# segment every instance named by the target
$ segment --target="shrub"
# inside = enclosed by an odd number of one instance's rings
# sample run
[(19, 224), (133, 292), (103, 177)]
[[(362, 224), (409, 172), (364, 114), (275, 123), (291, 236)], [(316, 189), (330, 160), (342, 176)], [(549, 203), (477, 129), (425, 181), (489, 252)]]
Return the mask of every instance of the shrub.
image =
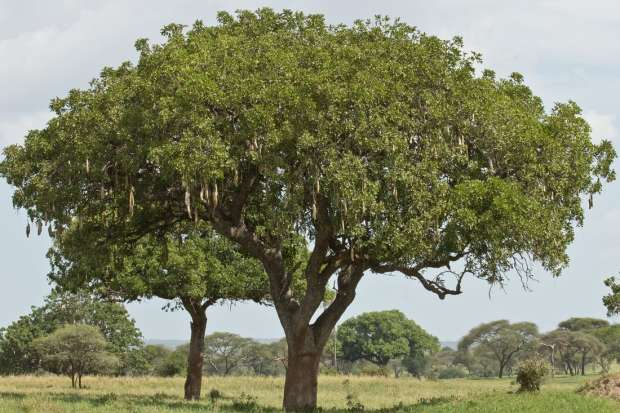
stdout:
[(358, 374), (362, 376), (379, 377), (388, 377), (390, 374), (390, 369), (385, 366), (379, 366), (372, 364), (368, 364), (362, 366), (359, 371)]
[(440, 379), (448, 379), (463, 378), (467, 376), (467, 372), (465, 371), (461, 368), (453, 366), (450, 366), (443, 369), (438, 372), (437, 377)]
[(209, 393), (209, 397), (211, 401), (212, 404), (218, 403), (216, 402), (223, 397), (223, 394), (217, 389), (213, 388)]
[(549, 368), (548, 364), (544, 359), (538, 358), (532, 358), (527, 360), (526, 360), (519, 364), (517, 370), (517, 375), (516, 382), (520, 385), (519, 392), (529, 391), (527, 392), (539, 391), (544, 379), (549, 374)]
[(245, 393), (241, 393), (239, 397), (233, 400), (232, 406), (235, 411), (254, 411), (258, 409), (257, 398), (254, 396)]

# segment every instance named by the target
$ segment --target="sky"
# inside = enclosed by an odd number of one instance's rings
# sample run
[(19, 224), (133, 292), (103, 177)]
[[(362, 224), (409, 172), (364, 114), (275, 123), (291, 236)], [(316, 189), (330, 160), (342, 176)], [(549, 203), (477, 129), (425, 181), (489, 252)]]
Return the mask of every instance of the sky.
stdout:
[[(118, 0), (24, 0), (18, 1), (0, 0), (0, 147), (21, 142), (28, 129), (42, 128), (51, 116), (47, 106), (51, 98), (64, 95), (72, 88), (85, 88), (104, 66), (114, 66), (137, 57), (133, 44), (138, 37), (158, 41), (160, 27), (172, 22), (190, 25), (197, 19), (213, 25), (218, 10), (255, 9), (260, 7), (285, 8), (323, 14), (330, 23), (347, 23), (379, 14), (398, 18), (426, 32), (446, 39), (462, 35), (466, 49), (482, 53), (485, 67), (504, 77), (515, 71), (523, 74), (527, 83), (550, 109), (555, 102), (573, 100), (579, 104), (592, 128), (594, 141), (606, 138), (619, 145), (620, 87), (620, 1), (526, 0), (517, 2), (505, 0), (461, 0), (302, 1)], [(571, 264), (558, 279), (540, 270), (526, 292), (518, 281), (512, 281), (501, 291), (473, 278), (463, 282), (464, 294), (440, 300), (413, 281), (396, 276), (368, 275), (363, 278), (355, 301), (342, 319), (368, 311), (399, 309), (443, 341), (456, 340), (480, 323), (498, 319), (536, 322), (542, 331), (552, 330), (560, 321), (573, 316), (606, 317), (600, 298), (607, 292), (602, 280), (619, 272), (620, 220), (620, 181), (607, 185), (603, 194), (595, 198), (595, 207), (586, 213), (585, 227), (577, 229), (575, 241), (569, 250)], [(12, 208), (12, 188), (0, 178), (0, 328), (28, 312), (31, 305), (40, 305), (51, 288), (46, 277), (49, 267), (45, 254), (51, 242), (46, 236), (25, 238), (25, 214)], [(273, 308), (250, 304), (222, 305), (210, 310), (208, 331), (227, 331), (254, 338), (275, 338), (283, 335)], [(162, 311), (162, 300), (128, 304), (128, 310), (147, 339), (189, 339), (189, 320), (186, 314)]]

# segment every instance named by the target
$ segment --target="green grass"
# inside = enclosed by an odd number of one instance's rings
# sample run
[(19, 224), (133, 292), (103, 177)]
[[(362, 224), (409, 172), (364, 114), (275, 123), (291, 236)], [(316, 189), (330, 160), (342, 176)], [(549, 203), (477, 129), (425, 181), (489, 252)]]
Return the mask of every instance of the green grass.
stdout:
[[(90, 377), (85, 379), (86, 390), (71, 390), (69, 379), (62, 377), (0, 377), (0, 413), (29, 412), (89, 412), (112, 413), (130, 412), (149, 413), (179, 413), (204, 411), (228, 413), (239, 412), (276, 412), (281, 404), (283, 380), (279, 378), (256, 378), (252, 377), (206, 378), (204, 385), (204, 400), (200, 402), (185, 402), (182, 398), (183, 379), (179, 378), (120, 378)], [(332, 377), (326, 376), (319, 379), (319, 404), (324, 410), (343, 411), (354, 405), (363, 406), (366, 412), (389, 413), (393, 412), (436, 413), (539, 412), (543, 413), (592, 412), (599, 413), (620, 412), (620, 403), (608, 400), (580, 395), (574, 392), (585, 380), (580, 377), (560, 377), (548, 383), (540, 394), (513, 394), (517, 387), (508, 379), (420, 381), (407, 378)], [(214, 387), (225, 396), (214, 405), (209, 401), (208, 394)]]

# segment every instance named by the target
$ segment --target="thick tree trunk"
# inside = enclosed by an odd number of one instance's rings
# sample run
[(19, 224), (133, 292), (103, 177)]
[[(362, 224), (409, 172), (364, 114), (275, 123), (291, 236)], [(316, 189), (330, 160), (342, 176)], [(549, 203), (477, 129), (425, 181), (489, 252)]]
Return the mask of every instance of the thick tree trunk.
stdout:
[(504, 370), (505, 366), (504, 364), (500, 364), (499, 373), (499, 378), (503, 378)]
[(307, 350), (303, 348), (292, 351), (289, 347), (288, 366), (286, 372), (283, 407), (287, 411), (306, 411), (315, 410), (317, 403), (317, 388), (320, 356), (321, 352), (314, 349)]
[(190, 340), (187, 367), (187, 374), (184, 389), (184, 398), (187, 400), (199, 400), (201, 396), (201, 389), (203, 373), (204, 353), (204, 341), (205, 337), (207, 320), (206, 313), (206, 308), (201, 307), (200, 303), (189, 308), (185, 305), (192, 318), (191, 325), (191, 336)]

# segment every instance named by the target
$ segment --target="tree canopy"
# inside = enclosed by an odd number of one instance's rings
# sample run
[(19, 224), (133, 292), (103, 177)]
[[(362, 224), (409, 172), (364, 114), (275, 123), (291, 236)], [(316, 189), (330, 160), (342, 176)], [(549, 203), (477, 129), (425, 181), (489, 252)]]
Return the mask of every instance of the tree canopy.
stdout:
[[(568, 262), (566, 249), (584, 218), (583, 199), (601, 191), (604, 182), (615, 178), (610, 166), (616, 155), (609, 141), (593, 144), (589, 127), (576, 103), (558, 103), (548, 112), (516, 72), (508, 79), (497, 79), (492, 71), (475, 72), (481, 56), (465, 51), (460, 38), (445, 41), (423, 33), (402, 22), (383, 18), (346, 25), (328, 25), (320, 15), (262, 9), (255, 12), (239, 11), (236, 16), (221, 12), (214, 27), (197, 22), (188, 30), (175, 23), (162, 28), (163, 44), (137, 40), (138, 61), (104, 69), (87, 90), (74, 90), (50, 103), (55, 115), (43, 129), (29, 132), (23, 145), (7, 146), (0, 174), (16, 187), (14, 206), (24, 208), (38, 229), (49, 222), (52, 235), (64, 231), (73, 220), (82, 231), (95, 231), (110, 243), (123, 244), (182, 222), (209, 222), (217, 232), (240, 245), (244, 253), (261, 261), (269, 278), (270, 292), (290, 348), (284, 406), (291, 409), (315, 408), (317, 360), (337, 321), (354, 298), (357, 285), (365, 272), (401, 272), (441, 298), (462, 292), (462, 278), (469, 275), (500, 284), (513, 269), (523, 277), (532, 277), (531, 261), (558, 275)], [(306, 237), (314, 247), (300, 271), (286, 260), (286, 241), (297, 236)], [(338, 293), (330, 305), (316, 318), (328, 281), (335, 275)], [(307, 288), (300, 298), (290, 292), (296, 273), (305, 277)]]
[(606, 327), (610, 325), (608, 321), (606, 320), (588, 317), (574, 317), (561, 322), (558, 324), (559, 329), (574, 331), (590, 331)]
[(382, 366), (387, 365), (390, 360), (407, 357), (428, 354), (439, 350), (439, 342), (437, 338), (429, 334), (412, 320), (407, 319), (403, 313), (397, 310), (369, 312), (347, 320), (341, 325), (338, 331), (338, 338), (342, 352), (342, 357), (347, 361), (367, 360)]
[(498, 366), (497, 374), (501, 379), (505, 370), (515, 359), (517, 354), (532, 348), (538, 335), (538, 329), (535, 324), (527, 322), (511, 323), (506, 320), (498, 320), (491, 322), (482, 324), (474, 328), (465, 336), (459, 342), (458, 347), (461, 352), (467, 352), (473, 349), (474, 351), (486, 353), (497, 362)]
[(603, 298), (603, 303), (607, 309), (609, 316), (614, 315), (620, 314), (620, 284), (616, 281), (615, 277), (611, 277), (605, 280), (605, 285), (611, 289), (610, 293)]
[(40, 356), (44, 366), (52, 372), (68, 375), (71, 379), (73, 388), (77, 387), (82, 388), (82, 375), (90, 373), (100, 374), (106, 371), (111, 371), (118, 361), (115, 356), (107, 351), (108, 344), (100, 330), (94, 326), (82, 324), (64, 325), (47, 336), (36, 339), (33, 344)]
[(558, 329), (546, 334), (541, 339), (546, 343), (555, 345), (554, 351), (559, 354), (563, 369), (567, 374), (574, 375), (580, 373), (585, 376), (585, 367), (587, 363), (594, 361), (605, 352), (606, 348), (604, 344), (595, 336), (582, 331), (574, 331), (563, 329)]
[(152, 234), (139, 238), (133, 246), (119, 249), (113, 244), (101, 244), (97, 233), (88, 233), (72, 227), (57, 238), (48, 255), (52, 264), (51, 280), (63, 288), (69, 290), (87, 288), (104, 296), (110, 296), (127, 301), (133, 301), (153, 297), (176, 301), (181, 306), (184, 299), (194, 299), (201, 304), (205, 302), (212, 304), (220, 301), (245, 299), (261, 302), (268, 298), (267, 278), (259, 261), (247, 258), (226, 239), (205, 228), (197, 228), (192, 224), (184, 227), (178, 226), (159, 236)]

